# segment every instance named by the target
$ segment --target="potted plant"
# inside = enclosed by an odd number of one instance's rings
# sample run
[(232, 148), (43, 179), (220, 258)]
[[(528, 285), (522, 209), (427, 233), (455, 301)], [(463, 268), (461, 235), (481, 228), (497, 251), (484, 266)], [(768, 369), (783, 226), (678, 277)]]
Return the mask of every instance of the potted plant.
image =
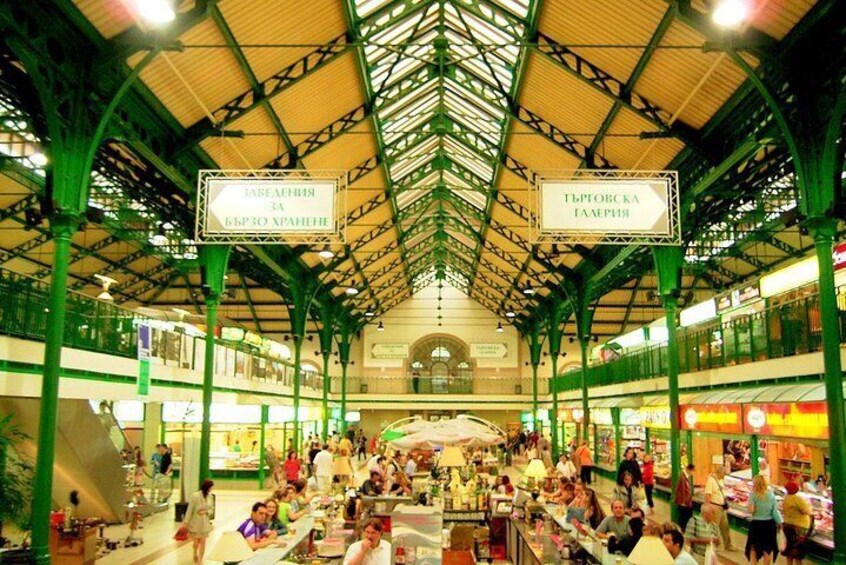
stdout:
[(0, 548), (10, 542), (3, 535), (3, 524), (14, 524), (25, 534), (21, 542), (22, 547), (27, 545), (28, 533), (31, 529), (31, 506), (33, 489), (34, 469), (31, 461), (18, 450), (18, 445), (28, 438), (13, 421), (11, 414), (0, 419)]

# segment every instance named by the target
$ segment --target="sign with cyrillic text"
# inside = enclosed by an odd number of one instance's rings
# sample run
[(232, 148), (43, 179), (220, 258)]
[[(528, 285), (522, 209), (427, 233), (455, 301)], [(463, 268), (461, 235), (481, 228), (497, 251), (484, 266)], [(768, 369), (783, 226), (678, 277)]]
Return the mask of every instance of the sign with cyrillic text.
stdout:
[(409, 345), (406, 343), (379, 343), (373, 345), (371, 349), (371, 356), (375, 359), (406, 359), (409, 354)]
[(302, 173), (283, 175), (291, 171), (200, 171), (197, 232), (197, 241), (207, 243), (262, 243), (320, 238), (327, 238), (338, 235), (339, 219), (339, 197), (342, 181), (340, 176), (312, 176)]
[(506, 357), (507, 353), (507, 345), (504, 343), (470, 343), (470, 357), (478, 359), (501, 359)]
[(677, 182), (676, 173), (669, 171), (582, 171), (568, 175), (543, 177), (537, 181), (537, 196), (536, 233), (541, 243), (605, 243), (612, 244), (629, 243), (672, 244), (680, 242)]

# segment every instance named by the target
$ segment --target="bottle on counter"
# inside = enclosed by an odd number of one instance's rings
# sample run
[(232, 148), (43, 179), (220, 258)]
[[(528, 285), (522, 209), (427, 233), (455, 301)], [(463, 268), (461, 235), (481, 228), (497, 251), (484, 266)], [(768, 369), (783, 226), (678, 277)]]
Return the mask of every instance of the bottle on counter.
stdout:
[(395, 556), (394, 561), (394, 565), (406, 565), (405, 548), (401, 546), (396, 548)]

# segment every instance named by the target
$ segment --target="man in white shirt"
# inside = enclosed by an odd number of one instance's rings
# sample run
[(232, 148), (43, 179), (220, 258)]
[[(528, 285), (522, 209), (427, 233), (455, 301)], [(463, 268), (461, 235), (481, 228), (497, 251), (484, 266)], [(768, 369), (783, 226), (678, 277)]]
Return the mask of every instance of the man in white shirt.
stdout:
[(664, 533), (662, 540), (670, 555), (674, 558), (673, 565), (698, 565), (696, 560), (684, 549), (685, 540), (683, 534), (675, 529), (673, 529)]
[(391, 565), (392, 555), (390, 543), (381, 540), (382, 534), (384, 527), (382, 521), (377, 518), (372, 518), (366, 522), (363, 532), (363, 539), (354, 543), (348, 548), (343, 561), (343, 565)]
[(571, 481), (573, 480), (576, 474), (576, 470), (575, 466), (566, 453), (562, 453), (560, 457), (558, 464), (556, 465), (556, 469), (560, 477), (564, 477)]
[(331, 485), (332, 481), (333, 461), (333, 457), (327, 443), (323, 448), (314, 458), (315, 473), (317, 481), (317, 489), (325, 492)]
[(707, 479), (703, 493), (705, 502), (714, 505), (717, 509), (717, 515), (716, 519), (724, 543), (723, 548), (727, 551), (734, 551), (732, 546), (727, 513), (728, 507), (727, 501), (724, 494), (724, 478), (726, 471), (725, 466), (718, 466), (714, 472)]

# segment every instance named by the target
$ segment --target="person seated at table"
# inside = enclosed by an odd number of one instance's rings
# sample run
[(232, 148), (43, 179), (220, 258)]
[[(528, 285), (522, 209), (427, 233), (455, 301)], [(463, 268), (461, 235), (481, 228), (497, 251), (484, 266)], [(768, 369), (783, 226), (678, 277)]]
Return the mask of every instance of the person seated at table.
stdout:
[(361, 491), (364, 496), (381, 496), (383, 493), (383, 477), (381, 472), (375, 469), (370, 471), (370, 478), (364, 481), (361, 488)]
[(388, 494), (400, 496), (407, 496), (411, 494), (412, 490), (411, 483), (405, 473), (400, 471), (394, 474), (392, 483), (389, 489)]
[(631, 535), (629, 528), (630, 517), (626, 515), (625, 507), (621, 501), (616, 500), (611, 503), (612, 514), (604, 518), (596, 529), (596, 535), (601, 539), (616, 538), (616, 542), (619, 543), (629, 539)]
[(577, 471), (573, 462), (566, 453), (562, 453), (559, 458), (559, 461), (556, 466), (556, 470), (559, 476), (567, 479), (571, 481), (577, 476)]
[(625, 512), (630, 512), (634, 508), (641, 506), (644, 499), (641, 489), (635, 484), (633, 474), (626, 472), (622, 478), (622, 484), (615, 487), (611, 500), (623, 502)]
[(308, 506), (301, 506), (297, 500), (297, 494), (294, 486), (290, 486), (285, 489), (285, 494), (281, 502), (278, 503), (279, 507), (279, 515), (280, 519), (286, 526), (291, 521), (295, 521), (310, 512)]
[(377, 518), (372, 518), (366, 522), (363, 531), (363, 535), (362, 539), (351, 544), (346, 553), (343, 561), (343, 565), (391, 565), (392, 561), (392, 552), (390, 543), (381, 539), (384, 528), (383, 522)]
[(252, 550), (257, 550), (276, 543), (278, 535), (275, 531), (269, 530), (267, 525), (268, 513), (267, 506), (262, 502), (256, 502), (252, 507), (251, 516), (236, 529), (245, 539)]
[[(279, 513), (280, 508), (279, 505), (275, 499), (271, 497), (264, 501), (267, 508), (268, 518), (267, 524), (270, 531), (275, 531), (280, 536), (287, 534), (287, 519), (284, 523), (280, 518)], [(286, 515), (290, 505), (284, 503), (286, 506), (285, 511)]]
[(588, 511), (589, 507), (589, 500), (582, 483), (574, 483), (574, 489), (573, 498), (570, 502), (567, 509), (566, 520), (569, 523), (578, 522), (583, 524), (588, 523), (589, 517)]
[(618, 541), (616, 537), (609, 539), (608, 546), (609, 553), (615, 553), (619, 551), (625, 555), (629, 555), (644, 534), (645, 518), (644, 511), (639, 508), (634, 508), (629, 515), (629, 537)]
[(543, 490), (542, 493), (547, 502), (556, 503), (561, 503), (561, 499), (564, 497), (565, 491), (567, 486), (573, 486), (568, 479), (562, 477), (558, 480), (555, 491), (549, 491)]
[(673, 565), (698, 565), (696, 560), (684, 549), (685, 541), (684, 535), (680, 531), (673, 529), (665, 531), (662, 537), (662, 540), (670, 555), (674, 558)]
[(501, 476), (501, 482), (497, 490), (501, 494), (512, 495), (514, 492), (514, 487), (511, 483), (509, 475), (502, 475), (498, 476), (498, 480)]
[(605, 519), (606, 515), (599, 501), (596, 491), (591, 488), (585, 488), (585, 495), (587, 499), (587, 518), (592, 528), (597, 529), (601, 522)]
[(293, 486), (295, 490), (295, 498), (292, 505), (297, 512), (304, 510), (314, 497), (319, 494), (316, 492), (308, 492), (308, 481), (301, 477), (288, 486)]

